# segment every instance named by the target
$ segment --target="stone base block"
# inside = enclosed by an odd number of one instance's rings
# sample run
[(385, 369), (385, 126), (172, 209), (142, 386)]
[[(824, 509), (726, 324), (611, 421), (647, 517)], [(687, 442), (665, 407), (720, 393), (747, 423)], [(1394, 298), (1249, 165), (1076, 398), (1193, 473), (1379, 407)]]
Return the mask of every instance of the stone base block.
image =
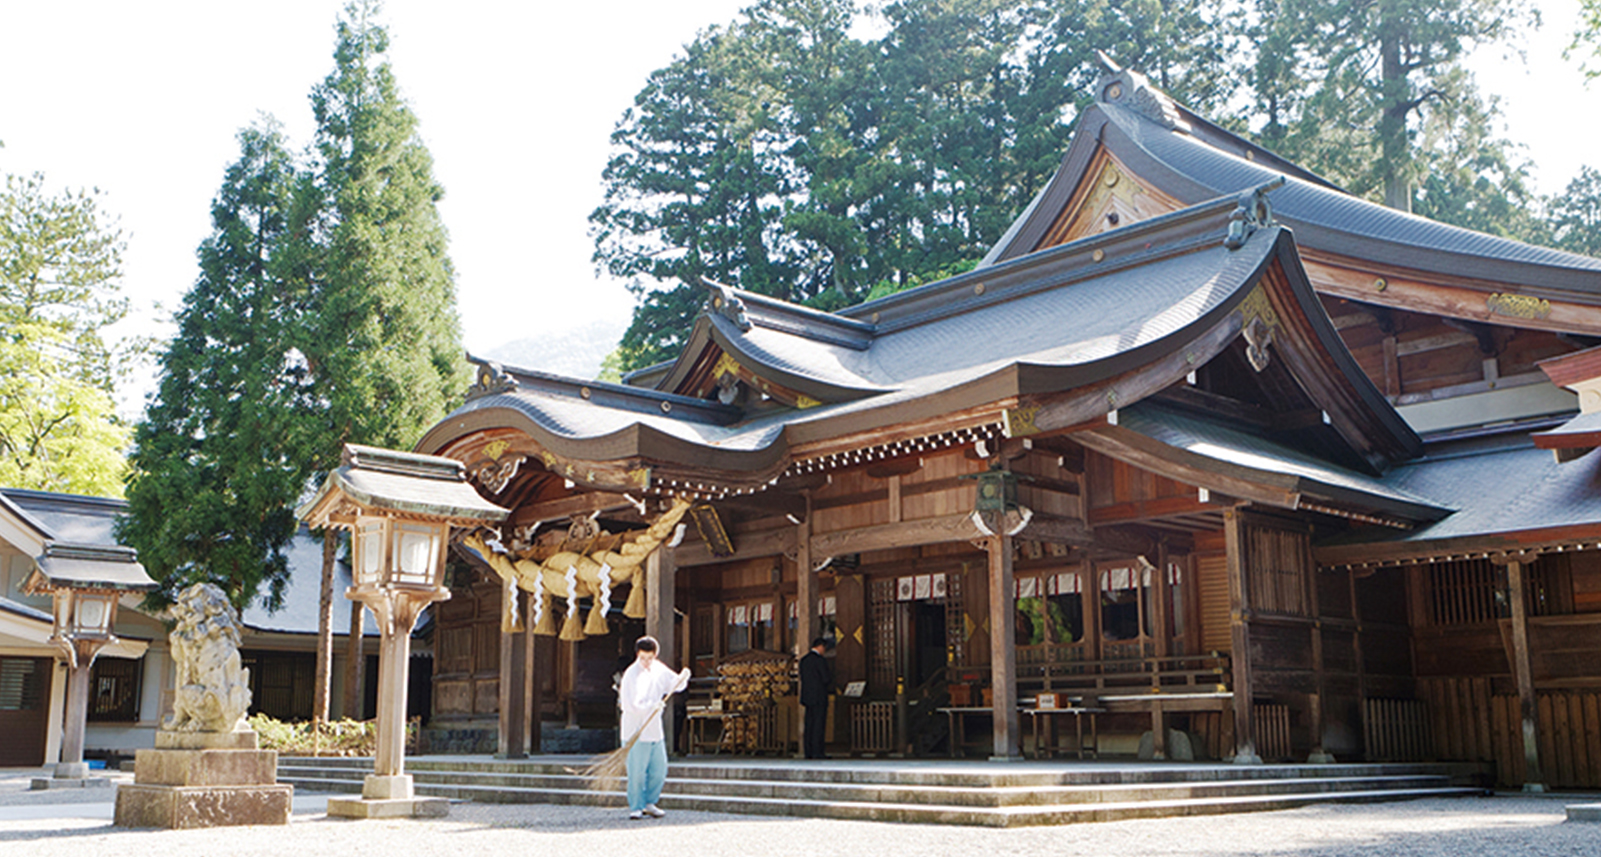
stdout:
[(216, 786), (180, 786), (131, 784), (121, 786), (117, 792), (114, 821), (116, 826), (186, 829), (228, 826), (287, 824), (290, 818), (293, 787), (288, 785)]
[(247, 728), (229, 732), (177, 732), (165, 730), (157, 730), (155, 737), (155, 748), (160, 749), (182, 749), (187, 750), (224, 749), (254, 750), (259, 748), (258, 735), (252, 730)]
[(369, 800), (403, 800), (415, 798), (412, 776), (406, 774), (394, 775), (381, 775), (374, 774), (365, 776), (362, 797)]
[(54, 777), (46, 778), (40, 777), (31, 779), (30, 790), (74, 789), (81, 788), (101, 788), (110, 786), (110, 778), (100, 777), (66, 778)]
[(356, 819), (391, 818), (445, 818), (449, 812), (449, 803), (448, 799), (424, 797), (400, 799), (329, 798), (327, 808), (327, 816)]
[(277, 752), (269, 750), (196, 750), (142, 749), (136, 752), (135, 783), (149, 785), (192, 786), (230, 786), (275, 784)]
[(1566, 806), (1567, 820), (1573, 822), (1601, 823), (1601, 803), (1593, 803), (1591, 804), (1574, 804)]

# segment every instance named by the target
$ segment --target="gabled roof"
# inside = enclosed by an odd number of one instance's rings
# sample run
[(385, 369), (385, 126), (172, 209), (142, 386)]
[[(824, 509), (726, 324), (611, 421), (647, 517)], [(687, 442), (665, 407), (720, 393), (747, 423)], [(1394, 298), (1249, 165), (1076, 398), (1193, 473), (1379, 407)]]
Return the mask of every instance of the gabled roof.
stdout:
[(27, 522), (48, 540), (81, 544), (115, 545), (115, 521), (127, 511), (127, 502), (115, 499), (14, 488), (0, 488), (0, 502)]
[(1331, 183), (1207, 121), (1177, 104), (1136, 72), (1125, 70), (1105, 76), (1097, 86), (1096, 102), (1083, 113), (1058, 172), (984, 262), (992, 265), (1036, 250), (1077, 189), (1097, 151), (1103, 148), (1130, 170), (1181, 203), (1193, 203), (1284, 175), (1289, 181), (1273, 198), (1276, 217), (1294, 230), (1302, 247), (1440, 275), (1476, 278), (1516, 287), (1521, 294), (1592, 304), (1601, 303), (1601, 260), (1455, 227), (1393, 209), (1347, 194)]
[[(972, 419), (994, 424), (1018, 401), (1115, 384), (1139, 372), (1152, 391), (1182, 379), (1193, 366), (1168, 362), (1209, 330), (1217, 342), (1207, 358), (1236, 337), (1246, 320), (1247, 297), (1283, 306), (1279, 345), (1297, 373), (1315, 375), (1319, 403), (1361, 454), (1404, 458), (1419, 442), (1348, 356), (1298, 267), (1293, 237), (1273, 221), (1260, 192), (1249, 189), (1184, 209), (831, 314), (795, 307), (738, 290), (719, 288), (684, 352), (654, 392), (485, 365), (469, 401), (426, 434), (418, 450), (440, 452), (472, 434), (518, 429), (550, 454), (581, 462), (672, 468), (746, 485), (768, 481), (824, 443), (886, 428), (990, 408)], [(807, 407), (738, 409), (676, 395), (726, 355), (760, 379), (816, 391), (819, 401)], [(562, 473), (576, 483), (623, 490), (591, 478), (595, 468), (567, 466)], [(1118, 405), (1098, 391), (1101, 415)], [(1273, 297), (1257, 290), (1271, 274)]]

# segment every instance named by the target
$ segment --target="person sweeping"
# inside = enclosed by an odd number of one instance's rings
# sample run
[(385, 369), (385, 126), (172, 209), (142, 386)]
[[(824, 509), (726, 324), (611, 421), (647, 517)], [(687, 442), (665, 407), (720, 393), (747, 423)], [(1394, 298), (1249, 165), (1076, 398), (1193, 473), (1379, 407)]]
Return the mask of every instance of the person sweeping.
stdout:
[(667, 759), (661, 714), (666, 700), (673, 694), (685, 690), (692, 674), (688, 667), (677, 673), (657, 658), (659, 647), (657, 640), (650, 636), (642, 636), (635, 643), (636, 659), (624, 673), (619, 685), (619, 698), (621, 710), (621, 734), (627, 736), (626, 769), (629, 818), (662, 817), (666, 813), (657, 806), (667, 774)]

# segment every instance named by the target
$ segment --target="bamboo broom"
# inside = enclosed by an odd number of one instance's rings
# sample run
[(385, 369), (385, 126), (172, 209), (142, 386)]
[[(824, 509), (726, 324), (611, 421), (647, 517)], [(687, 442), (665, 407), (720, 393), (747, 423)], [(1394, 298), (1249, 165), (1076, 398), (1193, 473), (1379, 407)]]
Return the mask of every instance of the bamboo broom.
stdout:
[(592, 791), (617, 791), (621, 782), (626, 778), (626, 765), (628, 755), (644, 730), (658, 716), (672, 696), (671, 690), (656, 705), (647, 716), (640, 727), (628, 739), (622, 746), (598, 758), (595, 762), (580, 770), (568, 768), (568, 772), (575, 774), (585, 780), (586, 788)]

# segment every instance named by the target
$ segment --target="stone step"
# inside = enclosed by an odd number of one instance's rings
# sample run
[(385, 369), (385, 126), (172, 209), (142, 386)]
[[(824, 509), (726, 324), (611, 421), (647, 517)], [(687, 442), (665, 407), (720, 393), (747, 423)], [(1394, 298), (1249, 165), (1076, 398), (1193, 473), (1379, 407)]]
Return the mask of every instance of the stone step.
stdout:
[[(1006, 827), (1061, 824), (1126, 819), (1275, 810), (1328, 802), (1371, 802), (1483, 794), (1481, 788), (1437, 787), (1231, 795), (1169, 799), (1143, 799), (1071, 804), (1004, 806), (969, 806), (858, 800), (837, 801), (751, 795), (721, 795), (665, 793), (660, 802), (664, 808), (729, 813)], [(418, 794), (484, 802), (525, 802), (579, 804), (618, 808), (625, 804), (622, 794), (573, 789), (510, 789), (502, 787), (417, 782)], [(300, 781), (280, 779), (301, 788), (360, 793), (361, 779), (310, 778)]]
[[(1472, 784), (1483, 767), (1471, 764), (1445, 763), (1419, 764), (1373, 763), (1326, 765), (1257, 765), (1150, 763), (1132, 765), (1084, 763), (1023, 763), (1020, 770), (998, 770), (961, 762), (941, 763), (920, 760), (909, 764), (839, 760), (817, 763), (783, 760), (722, 761), (697, 758), (670, 763), (670, 776), (682, 779), (744, 780), (789, 780), (813, 783), (842, 783), (896, 785), (935, 785), (975, 788), (1001, 787), (1037, 787), (1129, 783), (1183, 783), (1253, 779), (1317, 779), (1331, 776), (1348, 777), (1423, 775), (1447, 776), (1459, 784)], [(445, 759), (424, 757), (407, 759), (407, 769), (415, 774), (424, 771), (476, 772), (512, 775), (565, 775), (590, 763), (590, 756), (511, 761), (469, 757)], [(371, 758), (347, 757), (281, 757), (280, 764), (300, 767), (371, 768)]]
[[(672, 795), (724, 796), (750, 796), (790, 800), (1003, 807), (1160, 800), (1175, 800), (1246, 795), (1301, 794), (1440, 788), (1450, 786), (1448, 778), (1437, 775), (1398, 775), (1373, 777), (1337, 777), (1212, 780), (1154, 784), (1126, 783), (1037, 787), (1004, 786), (980, 788), (938, 785), (897, 785), (669, 777), (665, 789)], [(411, 770), (417, 786), (463, 786), (529, 792), (536, 795), (552, 791), (586, 791), (585, 781), (573, 775), (483, 773), (474, 771)], [(280, 780), (315, 786), (319, 781), (342, 780), (359, 783), (366, 773), (355, 769), (286, 765), (280, 767)]]

